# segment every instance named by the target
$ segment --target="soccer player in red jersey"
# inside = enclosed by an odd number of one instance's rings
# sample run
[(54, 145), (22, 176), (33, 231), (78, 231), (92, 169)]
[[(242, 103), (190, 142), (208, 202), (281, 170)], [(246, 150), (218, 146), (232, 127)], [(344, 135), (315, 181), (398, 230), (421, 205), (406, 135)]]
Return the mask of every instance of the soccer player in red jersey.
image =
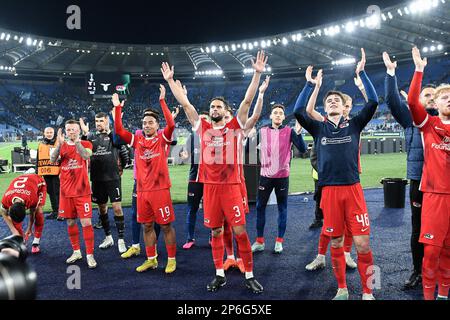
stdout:
[[(247, 143), (249, 134), (255, 127), (261, 115), (264, 94), (267, 89), (270, 82), (270, 76), (266, 76), (265, 80), (261, 85), (259, 89), (259, 93), (255, 107), (252, 116), (250, 117), (245, 125), (245, 129), (240, 131), (239, 138), (239, 142), (242, 147), (240, 150), (240, 164), (241, 182), (240, 187), (243, 201), (244, 213), (247, 214), (250, 212), (248, 200), (248, 196), (244, 172), (245, 152), (245, 147)], [(245, 274), (245, 267), (242, 259), (240, 256), (235, 259), (233, 247), (233, 237), (232, 228), (225, 219), (224, 224), (224, 241), (227, 257), (224, 263), (224, 270), (226, 271), (232, 267), (239, 268), (240, 272)], [(225, 122), (228, 123), (234, 118), (231, 108), (228, 108), (225, 117)], [(238, 249), (236, 253), (240, 253)]]
[(160, 225), (164, 235), (168, 257), (168, 261), (165, 272), (169, 274), (176, 270), (176, 235), (172, 223), (176, 220), (170, 193), (171, 184), (167, 161), (168, 154), (167, 150), (172, 142), (171, 138), (175, 128), (175, 123), (171, 113), (163, 97), (166, 89), (161, 85), (160, 103), (167, 126), (159, 132), (159, 116), (155, 113), (146, 113), (142, 120), (143, 130), (141, 135), (135, 135), (125, 130), (123, 126), (121, 116), (124, 103), (119, 101), (119, 97), (116, 93), (112, 99), (115, 111), (115, 130), (122, 140), (133, 147), (135, 152), (137, 194), (137, 222), (144, 225), (144, 239), (146, 247), (147, 259), (143, 264), (136, 269), (137, 273), (158, 268), (156, 248), (157, 239), (154, 228), (154, 222)]
[(412, 52), (413, 58), (416, 68), (408, 96), (408, 104), (415, 124), (421, 131), (424, 150), (424, 164), (420, 190), (424, 193), (423, 197), (422, 220), (420, 242), (424, 244), (424, 256), (422, 270), (424, 300), (435, 300), (436, 282), (439, 286), (438, 299), (448, 299), (448, 295), (450, 283), (450, 179), (449, 175), (450, 169), (450, 85), (443, 85), (437, 88), (434, 99), (440, 116), (430, 116), (419, 100), (424, 70), (427, 64), (427, 58), (422, 59), (418, 47), (413, 47)]
[[(39, 247), (44, 225), (44, 219), (43, 208), (45, 204), (47, 193), (47, 187), (44, 179), (36, 174), (26, 174), (15, 178), (10, 184), (2, 199), (0, 212), (13, 235), (21, 235), (26, 240), (31, 234), (32, 227), (34, 224), (34, 239), (32, 245), (32, 254), (41, 252)], [(24, 235), (22, 228), (22, 222), (25, 217), (27, 208), (30, 213), (30, 221)]]
[(92, 214), (91, 189), (88, 174), (88, 168), (89, 160), (92, 154), (92, 144), (88, 141), (81, 141), (81, 128), (79, 122), (75, 120), (68, 120), (65, 125), (65, 131), (68, 138), (66, 143), (65, 136), (61, 129), (58, 130), (56, 147), (51, 156), (51, 162), (55, 162), (60, 159), (61, 168), (60, 177), (60, 200), (59, 215), (67, 220), (69, 238), (73, 249), (73, 254), (67, 259), (66, 263), (71, 264), (82, 258), (80, 247), (79, 234), (79, 230), (76, 221), (78, 217), (82, 226), (83, 233), (86, 249), (88, 268), (93, 269), (97, 267), (97, 263), (94, 258), (94, 233), (92, 225)]
[(223, 262), (224, 253), (223, 232), (224, 219), (232, 226), (238, 246), (240, 255), (244, 262), (246, 279), (245, 284), (248, 289), (255, 293), (263, 293), (263, 288), (256, 280), (253, 275), (253, 259), (250, 241), (245, 227), (246, 221), (240, 187), (241, 181), (239, 158), (241, 145), (239, 145), (239, 131), (245, 128), (248, 117), (249, 108), (256, 94), (262, 73), (267, 62), (264, 52), (258, 52), (256, 63), (252, 60), (255, 73), (251, 83), (237, 113), (237, 117), (226, 124), (224, 120), (227, 104), (223, 98), (213, 98), (210, 104), (211, 123), (201, 120), (196, 110), (183, 93), (183, 89), (179, 81), (174, 81), (174, 68), (163, 62), (161, 70), (175, 97), (182, 106), (194, 130), (199, 133), (201, 140), (201, 155), (199, 172), (200, 182), (204, 182), (204, 222), (206, 227), (212, 229), (213, 237), (211, 242), (214, 263), (216, 268), (216, 277), (207, 287), (208, 291), (215, 291), (226, 284)]

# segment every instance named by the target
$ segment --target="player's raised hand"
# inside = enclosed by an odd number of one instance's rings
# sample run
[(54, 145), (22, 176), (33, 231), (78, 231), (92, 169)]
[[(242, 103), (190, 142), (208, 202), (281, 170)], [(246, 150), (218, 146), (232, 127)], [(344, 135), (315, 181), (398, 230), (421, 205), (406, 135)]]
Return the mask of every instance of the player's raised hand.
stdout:
[(408, 95), (405, 91), (401, 90), (400, 93), (402, 95), (407, 102), (408, 100)]
[(264, 94), (267, 89), (270, 82), (270, 78), (271, 78), (270, 76), (266, 76), (266, 78), (262, 84), (261, 85), (259, 89), (259, 93), (262, 94)]
[(89, 131), (89, 123), (85, 123), (83, 118), (80, 118), (79, 120), (81, 129), (83, 134), (86, 135)]
[(312, 74), (313, 70), (313, 66), (309, 65), (311, 66), (308, 66), (305, 73), (305, 77), (307, 81), (313, 83), (313, 79)]
[(170, 67), (170, 66), (167, 62), (163, 62), (162, 64), (161, 71), (163, 76), (166, 81), (172, 80), (174, 77), (174, 66)]
[(160, 95), (159, 100), (164, 100), (166, 96), (166, 90), (164, 86), (165, 85), (160, 84)]
[(383, 52), (383, 60), (385, 65), (387, 69), (387, 71), (394, 71), (397, 67), (397, 62), (392, 62), (388, 53), (387, 52)]
[(419, 50), (415, 45), (412, 50), (412, 56), (416, 67), (416, 71), (423, 72), (425, 68), (427, 65), (427, 58), (423, 58), (422, 60), (421, 55)]
[(356, 70), (356, 74), (358, 74), (362, 71), (364, 71), (366, 62), (366, 57), (364, 48), (361, 48), (361, 60), (358, 62)]
[(258, 51), (256, 61), (252, 58), (251, 60), (253, 69), (257, 72), (260, 73), (264, 72), (265, 68), (266, 65), (268, 60), (268, 56), (266, 56), (264, 51)]
[(180, 107), (176, 107), (174, 111), (172, 111), (172, 116), (174, 120), (176, 119), (180, 111)]
[(62, 128), (59, 128), (57, 134), (57, 140), (59, 144), (63, 144), (65, 141), (65, 136), (63, 132)]
[(323, 79), (323, 71), (324, 70), (320, 69), (316, 76), (317, 77), (313, 80), (316, 82), (316, 86), (321, 87)]
[(116, 107), (121, 106), (123, 107), (125, 102), (126, 101), (123, 101), (121, 102), (118, 94), (116, 93), (114, 94), (113, 94), (112, 98), (112, 102), (115, 108)]
[(184, 95), (187, 96), (188, 94), (187, 87), (184, 85), (182, 86)]

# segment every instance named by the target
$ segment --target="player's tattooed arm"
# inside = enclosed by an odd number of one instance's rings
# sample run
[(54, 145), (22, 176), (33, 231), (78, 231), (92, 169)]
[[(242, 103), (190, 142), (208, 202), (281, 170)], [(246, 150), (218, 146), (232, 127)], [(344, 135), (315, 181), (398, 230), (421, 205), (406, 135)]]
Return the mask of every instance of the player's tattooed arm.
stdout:
[(241, 124), (245, 126), (248, 119), (248, 114), (252, 103), (257, 92), (261, 77), (261, 75), (264, 71), (269, 57), (265, 55), (264, 51), (258, 51), (256, 61), (252, 60), (252, 66), (255, 71), (251, 82), (248, 88), (243, 101), (241, 103), (238, 111), (237, 116)]
[(247, 135), (256, 125), (261, 115), (263, 105), (264, 101), (264, 96), (265, 92), (267, 89), (270, 82), (270, 76), (266, 76), (265, 80), (261, 85), (259, 89), (259, 92), (257, 101), (252, 115), (248, 120), (245, 126), (245, 134), (247, 137)]
[(170, 66), (167, 62), (162, 63), (161, 71), (164, 78), (167, 82), (173, 94), (180, 105), (182, 106), (188, 120), (193, 127), (197, 125), (200, 119), (197, 111), (193, 105), (190, 102), (186, 94), (185, 87), (183, 87), (180, 81), (174, 81), (174, 66), (170, 67)]
[(77, 150), (80, 155), (84, 160), (88, 160), (92, 155), (92, 150), (91, 150), (88, 148), (86, 148), (82, 145), (80, 140), (79, 140), (75, 142), (75, 145)]
[(313, 67), (309, 66), (306, 71), (306, 77), (307, 81), (315, 85), (315, 87), (311, 97), (307, 105), (306, 110), (307, 114), (311, 119), (322, 122), (325, 120), (323, 116), (317, 111), (315, 109), (316, 104), (319, 92), (320, 92), (321, 85), (322, 85), (323, 73), (322, 69), (318, 71), (316, 78), (313, 78), (312, 75)]
[(62, 145), (65, 141), (65, 136), (61, 128), (59, 128), (57, 134), (57, 143), (55, 149), (51, 154), (50, 156), (50, 160), (52, 163), (56, 163), (60, 155), (60, 150)]

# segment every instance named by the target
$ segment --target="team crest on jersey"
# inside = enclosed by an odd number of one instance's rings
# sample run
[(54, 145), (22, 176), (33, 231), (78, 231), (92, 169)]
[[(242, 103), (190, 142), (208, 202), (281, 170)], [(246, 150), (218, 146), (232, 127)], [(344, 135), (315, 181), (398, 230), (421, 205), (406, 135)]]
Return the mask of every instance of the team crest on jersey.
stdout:
[(208, 219), (204, 219), (204, 223), (205, 223), (209, 224), (210, 222), (210, 220)]
[(433, 240), (434, 239), (434, 235), (428, 233), (424, 235), (424, 238), (429, 240)]
[(327, 227), (326, 232), (331, 233), (335, 230), (332, 228), (328, 228)]
[(348, 121), (343, 122), (342, 124), (340, 124), (339, 128), (345, 128), (349, 126), (349, 125)]
[(261, 186), (259, 186), (259, 190), (264, 191), (265, 189), (265, 187)]

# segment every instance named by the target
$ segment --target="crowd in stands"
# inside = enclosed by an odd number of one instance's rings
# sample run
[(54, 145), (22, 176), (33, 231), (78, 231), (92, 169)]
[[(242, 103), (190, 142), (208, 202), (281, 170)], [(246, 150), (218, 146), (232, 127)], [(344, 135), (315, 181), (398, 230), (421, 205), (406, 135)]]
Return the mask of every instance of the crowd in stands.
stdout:
[[(0, 140), (10, 135), (18, 135), (27, 134), (31, 140), (46, 126), (60, 126), (64, 120), (83, 117), (90, 121), (92, 127), (95, 114), (100, 111), (109, 112), (111, 108), (110, 101), (106, 100), (93, 101), (87, 92), (86, 87), (79, 84), (75, 85), (68, 80), (53, 82), (41, 82), (33, 81), (25, 82), (0, 80)], [(239, 81), (198, 79), (186, 82), (190, 101), (201, 111), (207, 109), (210, 98), (217, 96), (225, 96), (233, 107), (237, 109), (244, 95), (250, 78), (246, 77)], [(293, 78), (277, 78), (276, 74), (272, 76), (272, 80), (265, 96), (265, 105), (259, 126), (269, 123), (270, 105), (277, 103), (285, 104), (287, 114), (291, 115), (298, 94), (304, 83), (304, 70), (299, 70), (298, 76)], [(139, 128), (141, 119), (135, 115), (142, 114), (144, 109), (151, 107), (158, 109), (159, 83), (154, 83), (139, 81), (131, 84), (131, 95), (128, 99), (125, 111), (124, 122), (125, 126), (132, 130)], [(368, 68), (368, 73), (379, 95), (381, 103), (374, 118), (367, 127), (365, 131), (401, 131), (401, 127), (393, 119), (384, 101), (384, 86), (385, 70), (383, 65), (372, 69)], [(353, 99), (353, 114), (359, 112), (364, 104), (363, 98), (353, 82), (353, 68), (348, 67), (325, 71), (322, 94), (329, 90), (334, 89), (340, 90), (350, 95)], [(450, 82), (449, 75), (446, 71), (449, 63), (448, 59), (436, 59), (435, 63), (429, 63), (430, 69), (423, 83), (437, 83)], [(400, 89), (407, 91), (413, 72), (411, 64), (400, 64), (397, 73)], [(179, 128), (188, 127), (187, 119), (182, 111), (176, 121)], [(174, 98), (169, 94), (167, 100), (168, 105), (173, 108), (177, 106)], [(320, 102), (318, 108), (318, 112), (324, 112)]]

